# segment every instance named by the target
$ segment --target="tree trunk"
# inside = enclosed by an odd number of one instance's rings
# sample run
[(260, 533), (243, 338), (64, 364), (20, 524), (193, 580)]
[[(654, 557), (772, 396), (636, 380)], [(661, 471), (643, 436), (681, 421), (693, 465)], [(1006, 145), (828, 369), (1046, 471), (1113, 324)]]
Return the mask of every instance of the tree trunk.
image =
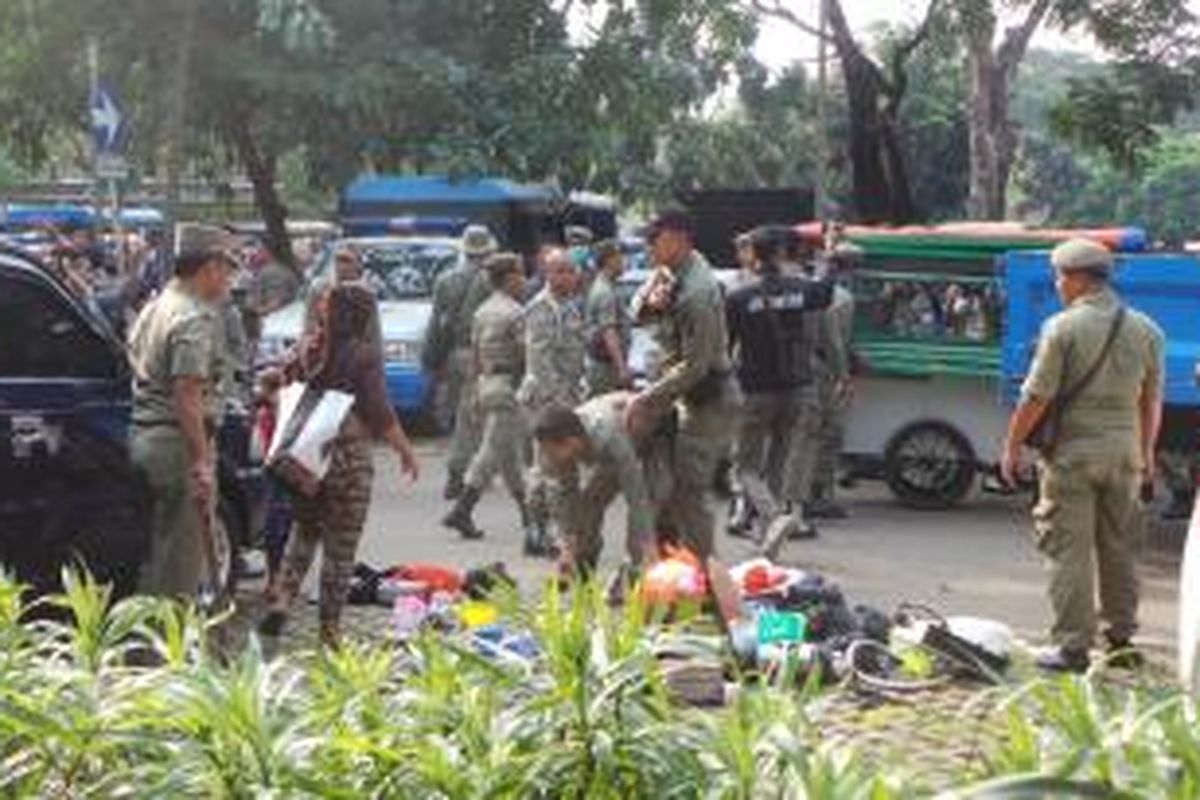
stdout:
[(287, 209), (279, 195), (276, 184), (277, 156), (256, 143), (246, 115), (238, 114), (229, 119), (229, 131), (240, 161), (245, 167), (251, 183), (256, 206), (264, 222), (265, 228), (264, 244), (276, 259), (294, 270), (298, 268), (287, 227)]
[(991, 220), (1003, 219), (1007, 212), (1007, 189), (1018, 143), (1015, 127), (1009, 117), (1011, 83), (1028, 49), (1030, 40), (1051, 9), (1054, 0), (1033, 0), (1022, 23), (1007, 29), (999, 48), (993, 49), (998, 18), (990, 12), (969, 18), (965, 31), (970, 92), (968, 107), (970, 157), (970, 186), (967, 211), (972, 219)]
[(1007, 187), (1015, 146), (1015, 139), (1008, 116), (1009, 78), (994, 56), (989, 42), (975, 41), (969, 45), (968, 64), (970, 79), (970, 91), (968, 105), (970, 164), (970, 186), (968, 202), (968, 214), (971, 219), (990, 220), (1003, 219), (1006, 215)]
[(889, 88), (880, 68), (859, 47), (847, 23), (839, 0), (829, 0), (830, 31), (840, 63), (848, 97), (850, 136), (849, 150), (852, 169), (852, 190), (857, 219), (865, 223), (908, 223), (917, 217), (903, 151), (898, 142), (896, 120), (888, 117), (899, 107), (899, 96), (886, 97)]

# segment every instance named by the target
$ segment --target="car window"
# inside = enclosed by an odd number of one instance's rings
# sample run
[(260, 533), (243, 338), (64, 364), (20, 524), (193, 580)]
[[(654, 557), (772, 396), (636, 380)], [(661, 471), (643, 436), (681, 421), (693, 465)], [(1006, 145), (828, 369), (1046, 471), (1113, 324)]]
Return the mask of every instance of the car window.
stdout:
[[(380, 300), (402, 300), (427, 298), (431, 296), (434, 282), (439, 274), (459, 263), (459, 249), (451, 243), (411, 241), (392, 242), (355, 245), (364, 266), (364, 282), (374, 290)], [(326, 285), (330, 279), (332, 267), (332, 254), (339, 249), (335, 246), (327, 250), (313, 282), (313, 287)]]
[(0, 377), (47, 377), (118, 378), (118, 363), (108, 343), (91, 329), (71, 306), (48, 287), (26, 279), (14, 277), (0, 277)]

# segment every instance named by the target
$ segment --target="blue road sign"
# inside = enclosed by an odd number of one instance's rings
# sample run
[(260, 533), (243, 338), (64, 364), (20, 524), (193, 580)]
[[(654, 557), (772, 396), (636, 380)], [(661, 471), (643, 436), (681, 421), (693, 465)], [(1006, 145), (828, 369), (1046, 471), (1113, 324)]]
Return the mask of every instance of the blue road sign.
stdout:
[(110, 87), (100, 84), (91, 94), (89, 101), (89, 110), (92, 136), (97, 154), (119, 154), (124, 146), (124, 117), (115, 94)]

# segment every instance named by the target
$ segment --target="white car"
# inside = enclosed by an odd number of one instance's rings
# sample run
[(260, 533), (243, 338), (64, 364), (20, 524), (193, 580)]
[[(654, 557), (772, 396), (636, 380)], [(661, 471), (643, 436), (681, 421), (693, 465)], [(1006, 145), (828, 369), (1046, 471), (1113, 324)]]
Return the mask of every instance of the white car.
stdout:
[(301, 338), (312, 297), (333, 280), (333, 257), (341, 248), (350, 247), (359, 253), (364, 269), (363, 281), (376, 292), (379, 304), (388, 391), (393, 406), (400, 412), (411, 414), (429, 411), (433, 396), (433, 380), (421, 367), (421, 354), (432, 309), (432, 287), (438, 275), (460, 263), (461, 251), (459, 239), (435, 237), (366, 237), (337, 240), (325, 248), (299, 300), (264, 319), (257, 361), (260, 366), (277, 363)]

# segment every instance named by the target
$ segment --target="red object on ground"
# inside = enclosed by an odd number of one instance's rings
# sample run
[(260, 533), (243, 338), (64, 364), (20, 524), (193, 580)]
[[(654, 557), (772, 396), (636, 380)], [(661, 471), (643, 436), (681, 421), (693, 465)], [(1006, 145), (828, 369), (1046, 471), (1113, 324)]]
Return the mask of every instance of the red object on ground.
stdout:
[(430, 593), (444, 592), (451, 593), (461, 593), (465, 587), (465, 573), (459, 570), (428, 563), (414, 563), (398, 565), (387, 571), (386, 576), (411, 582), (424, 584)]

